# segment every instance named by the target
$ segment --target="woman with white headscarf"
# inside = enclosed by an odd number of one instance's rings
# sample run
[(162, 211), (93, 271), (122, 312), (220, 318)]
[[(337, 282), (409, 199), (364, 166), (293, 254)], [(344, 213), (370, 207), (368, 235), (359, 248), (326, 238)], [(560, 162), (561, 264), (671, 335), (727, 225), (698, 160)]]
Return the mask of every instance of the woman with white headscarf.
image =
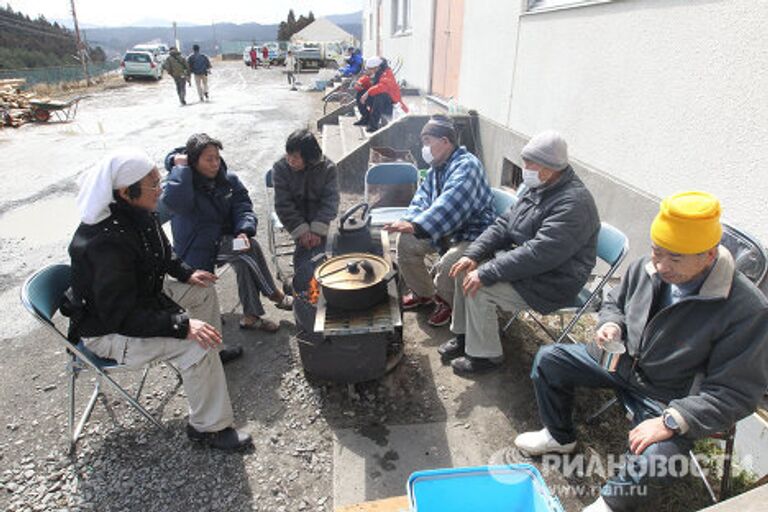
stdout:
[(158, 360), (168, 360), (181, 370), (189, 407), (187, 433), (190, 438), (220, 449), (237, 449), (251, 444), (251, 436), (232, 428), (234, 418), (222, 365), (216, 350), (221, 345), (221, 333), (209, 323), (188, 316), (185, 310), (163, 293), (163, 282), (167, 274), (185, 283), (203, 286), (215, 279), (209, 272), (191, 269), (175, 256), (154, 214), (161, 191), (160, 176), (156, 166), (143, 151), (130, 149), (112, 153), (84, 177), (78, 197), (78, 206), (82, 220), (69, 247), (72, 267), (73, 302), (77, 307), (72, 316), (71, 334), (82, 339), (87, 348), (97, 355), (136, 368)]

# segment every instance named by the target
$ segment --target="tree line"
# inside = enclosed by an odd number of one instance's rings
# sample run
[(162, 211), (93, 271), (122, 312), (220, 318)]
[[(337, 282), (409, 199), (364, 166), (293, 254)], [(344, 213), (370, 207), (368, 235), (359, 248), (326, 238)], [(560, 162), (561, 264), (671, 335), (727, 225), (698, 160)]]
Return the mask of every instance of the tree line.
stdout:
[[(11, 69), (71, 65), (79, 63), (77, 47), (74, 32), (60, 25), (56, 22), (50, 23), (42, 15), (36, 19), (32, 19), (27, 15), (13, 10), (9, 4), (0, 8), (0, 69)], [(88, 57), (95, 62), (102, 62), (106, 59), (103, 50), (99, 47), (92, 48), (87, 46)]]
[(290, 9), (286, 21), (281, 22), (278, 27), (277, 39), (280, 41), (286, 41), (290, 40), (291, 36), (300, 31), (310, 24), (315, 21), (315, 17), (312, 11), (309, 12), (308, 16), (301, 15), (297, 21), (293, 9)]

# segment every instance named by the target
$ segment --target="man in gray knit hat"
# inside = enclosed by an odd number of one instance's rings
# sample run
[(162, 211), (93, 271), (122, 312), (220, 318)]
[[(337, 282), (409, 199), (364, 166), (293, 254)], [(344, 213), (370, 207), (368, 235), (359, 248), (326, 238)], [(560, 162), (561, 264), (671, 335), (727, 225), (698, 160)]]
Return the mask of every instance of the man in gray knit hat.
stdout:
[(596, 261), (596, 247), (600, 221), (593, 197), (568, 163), (567, 144), (557, 132), (547, 131), (534, 136), (522, 150), (523, 180), (526, 187), (515, 204), (478, 237), (451, 268), (450, 276), (459, 280), (455, 289), (451, 330), (457, 335), (437, 349), (445, 362), (450, 361), (457, 374), (471, 374), (500, 366), (503, 356), (496, 315), (496, 306), (513, 313), (528, 308), (544, 315), (572, 303), (586, 282)]

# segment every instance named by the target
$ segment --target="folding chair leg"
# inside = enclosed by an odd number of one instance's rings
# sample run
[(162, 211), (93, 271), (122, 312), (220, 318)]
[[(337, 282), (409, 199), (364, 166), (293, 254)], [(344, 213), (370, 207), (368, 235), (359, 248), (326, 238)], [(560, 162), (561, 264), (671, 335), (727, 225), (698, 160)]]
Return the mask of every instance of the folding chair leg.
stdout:
[(689, 455), (697, 471), (700, 478), (703, 482), (708, 492), (713, 503), (717, 503), (718, 502), (717, 498), (698, 461), (695, 456), (693, 450), (689, 450)]
[(538, 319), (535, 315), (529, 315), (539, 326), (551, 339), (553, 342), (557, 342), (558, 338)]
[[(567, 338), (570, 342), (575, 343), (575, 341), (571, 338), (570, 333), (573, 328), (581, 317), (585, 309), (582, 309), (573, 315), (573, 316), (567, 325), (563, 328), (562, 328), (560, 336), (554, 341), (557, 343), (561, 343)], [(561, 328), (562, 326), (562, 315), (561, 317)]]
[(100, 393), (100, 380), (98, 377), (92, 394), (73, 434), (71, 441), (72, 449), (74, 447), (81, 434), (83, 429), (91, 414), (97, 399)]
[(504, 326), (502, 329), (502, 334), (505, 334), (509, 329), (513, 323), (518, 317), (521, 313), (523, 311), (517, 311)]
[(183, 384), (183, 378), (181, 373), (179, 369), (175, 367), (176, 366), (166, 361), (166, 365), (175, 373), (178, 379), (179, 384)]
[(587, 418), (585, 422), (588, 425), (593, 425), (600, 416), (613, 406), (618, 403), (618, 400), (615, 396), (602, 405), (597, 411)]
[(140, 396), (147, 377), (149, 370), (149, 366), (147, 366), (142, 373), (142, 377), (139, 383), (136, 393), (136, 397), (135, 397), (137, 401), (140, 400)]
[(727, 434), (726, 441), (725, 456), (723, 466), (723, 473), (720, 490), (720, 499), (721, 501), (729, 497), (731, 492), (731, 468), (734, 448), (735, 440), (735, 427), (732, 427)]
[(70, 375), (68, 388), (68, 398), (69, 402), (68, 413), (68, 428), (71, 447), (72, 450), (74, 448), (75, 440), (74, 434), (75, 428), (75, 387), (77, 375), (76, 371), (70, 367), (69, 369)]
[(132, 396), (119, 385), (107, 374), (103, 374), (103, 378), (107, 380), (114, 389), (132, 406), (157, 427), (161, 430), (165, 430), (164, 426), (151, 414)]

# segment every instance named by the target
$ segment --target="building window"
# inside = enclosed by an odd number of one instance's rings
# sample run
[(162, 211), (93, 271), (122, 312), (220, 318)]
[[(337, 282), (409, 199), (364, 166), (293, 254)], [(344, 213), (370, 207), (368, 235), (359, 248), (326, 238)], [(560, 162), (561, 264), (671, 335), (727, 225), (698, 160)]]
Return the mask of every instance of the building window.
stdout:
[(557, 9), (560, 8), (574, 7), (611, 2), (615, 0), (528, 0), (528, 11), (531, 12)]
[(392, 0), (391, 18), (392, 22), (392, 35), (401, 35), (410, 33), (412, 28), (411, 23), (411, 0)]

